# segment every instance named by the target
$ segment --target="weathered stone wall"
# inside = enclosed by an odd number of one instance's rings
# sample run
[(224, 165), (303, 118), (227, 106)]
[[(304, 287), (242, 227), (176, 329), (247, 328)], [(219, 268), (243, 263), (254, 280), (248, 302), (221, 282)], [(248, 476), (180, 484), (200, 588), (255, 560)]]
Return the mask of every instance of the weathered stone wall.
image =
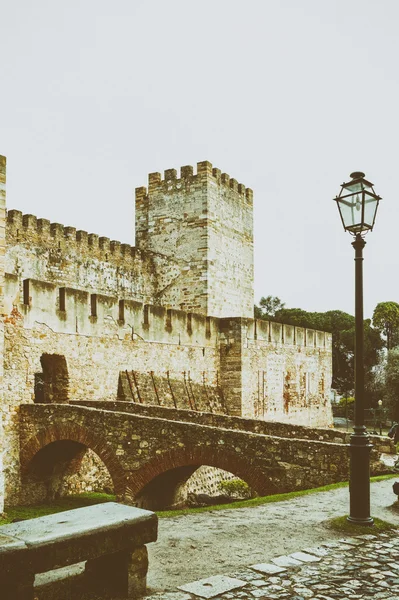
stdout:
[(333, 421), (329, 393), (332, 375), (331, 350), (332, 339), (331, 334), (273, 322), (238, 318), (220, 320), (221, 341), (221, 383), (225, 392), (225, 400), (230, 409), (230, 413), (247, 417), (294, 423), (315, 427), (332, 426)]
[(203, 377), (200, 383), (196, 382), (191, 379), (190, 371), (181, 373), (179, 378), (175, 378), (168, 373), (160, 375), (152, 371), (146, 373), (137, 371), (122, 371), (119, 376), (118, 393), (118, 398), (124, 401), (138, 402), (139, 404), (175, 407), (182, 406), (187, 410), (206, 411), (220, 413), (227, 412), (222, 391), (218, 384), (218, 377), (216, 373), (216, 381), (213, 373), (203, 372)]
[(172, 284), (165, 284), (156, 296), (160, 303), (199, 313), (220, 317), (227, 316), (238, 316), (253, 317), (253, 192), (213, 167), (208, 161), (197, 163), (197, 171), (195, 175), (191, 166), (182, 167), (179, 179), (175, 169), (165, 170), (163, 181), (160, 173), (149, 174), (148, 192), (144, 187), (136, 189), (136, 244), (141, 249), (164, 254), (179, 262), (181, 273)]
[(173, 505), (177, 508), (180, 506), (186, 507), (190, 496), (191, 495), (205, 494), (211, 497), (214, 497), (222, 494), (226, 495), (221, 486), (222, 482), (235, 480), (239, 481), (234, 475), (224, 470), (206, 466), (200, 466), (187, 481), (176, 489), (173, 500)]
[[(18, 406), (21, 402), (52, 401), (115, 399), (118, 391), (123, 390), (125, 398), (129, 398), (121, 372), (130, 374), (133, 385), (130, 398), (144, 403), (249, 416), (267, 420), (288, 421), (316, 426), (329, 426), (332, 418), (322, 393), (312, 396), (313, 409), (304, 397), (301, 404), (284, 404), (284, 397), (276, 384), (286, 373), (288, 364), (293, 364), (298, 377), (307, 367), (307, 361), (317, 360), (315, 376), (328, 381), (330, 353), (325, 333), (308, 331), (306, 341), (301, 329), (244, 319), (222, 320), (123, 300), (123, 312), (118, 298), (95, 294), (95, 315), (93, 309), (93, 294), (32, 279), (22, 280), (16, 274), (7, 274), (5, 294), (6, 325), (4, 415), (7, 451), (5, 468), (8, 474), (7, 490), (8, 498), (16, 498), (19, 484), (18, 455)], [(59, 367), (64, 364), (65, 373), (52, 382), (44, 367), (52, 361)], [(276, 356), (280, 357), (280, 368), (267, 371), (269, 356), (275, 361)], [(259, 373), (261, 369), (271, 392), (259, 387)], [(263, 331), (274, 331), (272, 338), (262, 339)], [(230, 323), (233, 333), (224, 326)], [(259, 400), (260, 389), (266, 391)], [(40, 383), (45, 389), (40, 396)], [(288, 337), (291, 330), (296, 338)], [(274, 408), (279, 401), (280, 411)]]
[(94, 293), (139, 301), (153, 304), (157, 293), (159, 279), (161, 276), (166, 286), (168, 280), (168, 272), (173, 279), (180, 270), (173, 259), (160, 254), (144, 252), (135, 247), (82, 231), (72, 227), (50, 222), (29, 214), (23, 215), (19, 210), (9, 210), (7, 214), (6, 231), (7, 248), (6, 263), (6, 272), (18, 275), (20, 280), (29, 279), (49, 282), (55, 285), (80, 290), (89, 290)]
[[(5, 181), (5, 159), (0, 160), (0, 287), (3, 279), (4, 234), (6, 238), (4, 295), (1, 286), (0, 305), (4, 305), (5, 333), (4, 361), (0, 360), (0, 369), (4, 367), (4, 391), (0, 404), (4, 432), (5, 464), (0, 470), (0, 509), (2, 501), (2, 476), (6, 471), (8, 503), (18, 496), (19, 484), (18, 408), (20, 403), (112, 399), (118, 396), (144, 403), (188, 409), (323, 426), (331, 425), (332, 416), (326, 399), (331, 378), (331, 348), (328, 334), (253, 321), (253, 273), (252, 192), (207, 162), (198, 163), (196, 176), (191, 167), (182, 167), (180, 180), (174, 170), (166, 171), (164, 180), (156, 173), (149, 176), (149, 188), (136, 189), (137, 248), (16, 211), (9, 211), (4, 231)], [(0, 354), (2, 350), (2, 329), (0, 335)]]
[[(43, 355), (61, 356), (65, 358), (68, 372), (68, 397), (72, 399), (88, 399), (115, 398), (117, 393), (119, 373), (125, 370), (137, 370), (144, 373), (153, 372), (157, 378), (165, 377), (168, 370), (172, 379), (183, 382), (184, 372), (190, 372), (191, 381), (201, 385), (205, 374), (210, 386), (214, 384), (217, 376), (214, 368), (218, 361), (218, 351), (216, 347), (190, 346), (162, 343), (147, 343), (139, 338), (132, 340), (130, 335), (125, 340), (112, 335), (92, 336), (61, 333), (52, 330), (48, 325), (35, 321), (29, 329), (24, 323), (24, 317), (15, 307), (11, 316), (6, 317), (5, 336), (5, 384), (4, 407), (6, 445), (7, 449), (4, 467), (8, 472), (6, 489), (9, 503), (17, 492), (19, 484), (18, 408), (21, 403), (35, 401), (35, 381), (43, 368), (41, 360)], [(179, 407), (185, 407), (184, 400), (179, 398)]]
[(3, 377), (4, 333), (4, 284), (5, 262), (5, 219), (6, 197), (6, 158), (0, 155), (0, 515), (3, 511), (4, 507), (4, 489), (5, 485), (4, 476), (3, 458), (5, 451), (4, 423), (2, 406), (4, 401)]
[(107, 470), (102, 462), (99, 458), (91, 449), (85, 451), (82, 457), (79, 461), (77, 465), (70, 465), (70, 469), (63, 478), (60, 478), (57, 492), (60, 497), (71, 495), (80, 494), (86, 492), (96, 492), (112, 494), (114, 492), (111, 478)]

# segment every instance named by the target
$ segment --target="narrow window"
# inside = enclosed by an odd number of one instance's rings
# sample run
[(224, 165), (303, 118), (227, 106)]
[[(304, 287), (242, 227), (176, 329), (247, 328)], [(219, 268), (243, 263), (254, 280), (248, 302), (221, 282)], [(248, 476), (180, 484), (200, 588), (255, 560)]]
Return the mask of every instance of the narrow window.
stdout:
[(144, 319), (144, 325), (149, 325), (149, 305), (144, 305), (144, 311), (143, 315)]
[(59, 310), (62, 311), (66, 311), (66, 299), (65, 288), (59, 288)]
[(27, 279), (23, 281), (23, 304), (29, 306), (30, 302), (29, 285), (29, 280)]
[(187, 316), (187, 332), (190, 334), (192, 334), (192, 313), (188, 313)]
[(97, 294), (91, 294), (91, 316), (93, 317), (97, 317)]
[(123, 323), (125, 320), (125, 300), (121, 299), (123, 300), (119, 300), (119, 321)]

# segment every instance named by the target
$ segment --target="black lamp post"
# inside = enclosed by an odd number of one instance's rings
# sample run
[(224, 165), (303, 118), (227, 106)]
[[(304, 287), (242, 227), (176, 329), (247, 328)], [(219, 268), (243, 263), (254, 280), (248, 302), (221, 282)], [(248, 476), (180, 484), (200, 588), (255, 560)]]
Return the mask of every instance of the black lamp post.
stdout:
[(355, 400), (354, 431), (350, 439), (350, 513), (347, 521), (361, 525), (373, 525), (373, 520), (370, 515), (370, 475), (369, 470), (371, 445), (364, 422), (364, 374), (363, 309), (363, 249), (365, 245), (364, 235), (373, 229), (378, 205), (381, 198), (374, 192), (373, 184), (365, 179), (365, 174), (361, 172), (355, 172), (350, 175), (352, 181), (342, 184), (340, 194), (335, 198), (345, 231), (349, 231), (355, 238), (352, 244), (355, 250)]

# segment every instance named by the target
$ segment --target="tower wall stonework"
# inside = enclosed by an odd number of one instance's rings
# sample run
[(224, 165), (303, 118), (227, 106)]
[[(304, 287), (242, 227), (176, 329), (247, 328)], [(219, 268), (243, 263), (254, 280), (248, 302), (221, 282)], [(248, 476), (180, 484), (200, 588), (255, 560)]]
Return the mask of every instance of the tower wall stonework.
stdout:
[(4, 284), (5, 262), (5, 249), (6, 245), (5, 238), (5, 221), (6, 199), (6, 158), (0, 155), (0, 515), (3, 511), (4, 507), (4, 489), (5, 485), (3, 464), (5, 448), (4, 423), (5, 418), (4, 389), (3, 379), (4, 363)]
[(163, 179), (159, 173), (150, 174), (148, 188), (136, 188), (136, 245), (144, 250), (163, 254), (179, 262), (180, 273), (173, 283), (158, 289), (157, 300), (163, 304), (216, 317), (236, 316), (253, 317), (253, 196), (252, 191), (212, 166), (208, 161), (197, 163), (197, 174), (191, 166), (182, 167), (179, 179), (175, 169), (166, 170)]
[[(253, 271), (252, 192), (206, 162), (198, 163), (196, 175), (192, 167), (182, 167), (179, 179), (175, 170), (165, 171), (164, 179), (158, 174), (149, 175), (149, 187), (136, 189), (136, 247), (12, 210), (5, 216), (5, 159), (0, 157), (0, 352), (0, 381), (1, 397), (0, 461), (5, 448), (3, 468), (0, 462), (0, 510), (4, 486), (6, 503), (17, 503), (20, 484), (19, 459), (19, 408), (21, 404), (45, 401), (94, 400), (115, 399), (122, 388), (125, 399), (175, 408), (219, 412), (261, 419), (328, 427), (333, 422), (328, 395), (331, 380), (331, 335), (253, 319)], [(48, 364), (63, 371), (51, 381), (45, 371)], [(4, 391), (1, 386), (4, 368)]]

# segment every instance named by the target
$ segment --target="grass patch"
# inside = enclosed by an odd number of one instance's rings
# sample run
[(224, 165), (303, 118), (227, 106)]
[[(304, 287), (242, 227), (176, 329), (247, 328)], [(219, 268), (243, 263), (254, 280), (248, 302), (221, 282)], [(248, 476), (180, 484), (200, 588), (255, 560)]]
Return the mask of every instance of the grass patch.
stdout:
[(382, 532), (397, 528), (397, 526), (393, 524), (375, 517), (373, 525), (368, 526), (364, 526), (351, 523), (347, 520), (347, 516), (341, 516), (327, 521), (324, 525), (329, 529), (345, 534), (356, 535)]
[[(104, 502), (116, 501), (116, 496), (102, 493), (83, 493), (83, 494), (64, 497), (50, 504), (42, 504), (31, 506), (21, 506), (6, 508), (7, 519), (0, 520), (0, 526), (9, 523), (14, 519), (29, 519), (43, 516), (63, 511)], [(285, 501), (302, 496), (347, 487), (349, 482), (339, 482), (321, 487), (255, 498), (227, 504), (177, 510), (161, 511), (156, 511), (159, 518), (165, 518), (204, 512), (241, 508), (254, 507), (275, 502)], [(369, 481), (376, 482), (397, 477), (397, 473), (372, 477)], [(357, 530), (360, 526), (356, 526)]]
[[(337, 482), (339, 483), (330, 484), (317, 488), (296, 491), (285, 493), (253, 498), (252, 499), (240, 501), (229, 504), (223, 504), (203, 507), (164, 511), (157, 511), (158, 518), (165, 518), (202, 512), (224, 510), (229, 509), (253, 507), (275, 502), (284, 501), (314, 493), (325, 492), (336, 489), (347, 487), (350, 482)], [(369, 478), (371, 482), (376, 482), (397, 477), (395, 474), (388, 474), (386, 475), (381, 475)]]
[(30, 519), (48, 515), (64, 511), (100, 503), (112, 501), (116, 500), (115, 496), (103, 493), (82, 493), (82, 494), (64, 497), (49, 504), (41, 504), (30, 506), (19, 506), (6, 509), (6, 519), (0, 519), (0, 526), (9, 523), (14, 519)]

